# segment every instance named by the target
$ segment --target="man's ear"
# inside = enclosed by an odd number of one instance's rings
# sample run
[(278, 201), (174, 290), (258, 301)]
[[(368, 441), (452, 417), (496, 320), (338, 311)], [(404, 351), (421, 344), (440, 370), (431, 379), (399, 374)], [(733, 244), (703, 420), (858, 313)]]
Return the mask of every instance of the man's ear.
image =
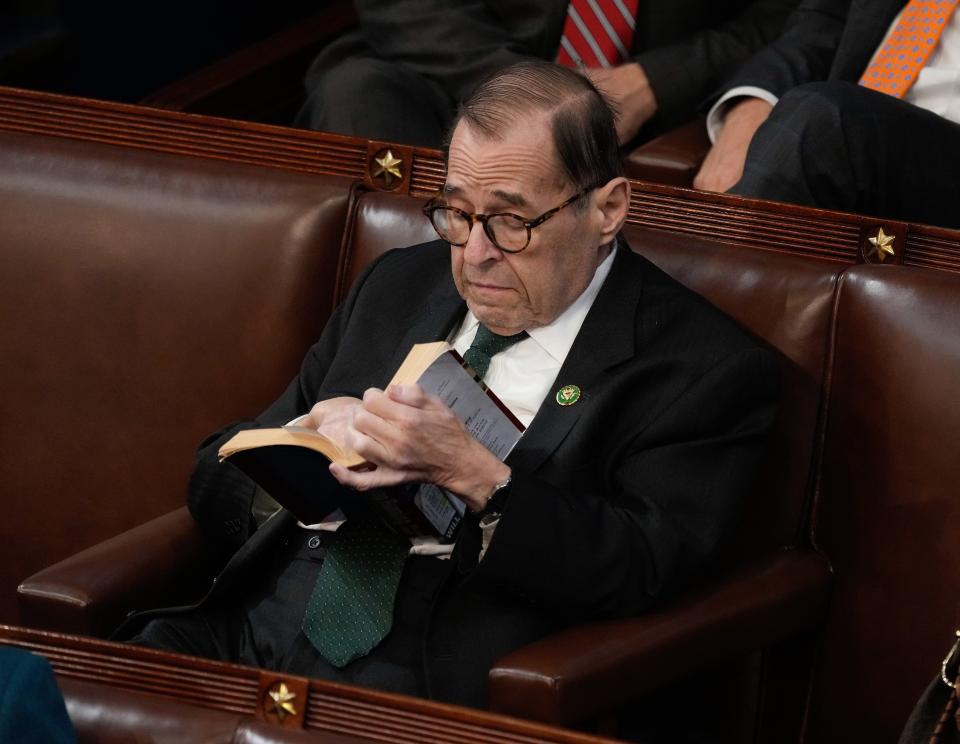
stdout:
[(629, 181), (623, 177), (618, 177), (611, 180), (606, 184), (596, 189), (594, 197), (594, 206), (600, 212), (601, 245), (610, 243), (620, 230), (627, 217), (629, 208), (631, 191)]

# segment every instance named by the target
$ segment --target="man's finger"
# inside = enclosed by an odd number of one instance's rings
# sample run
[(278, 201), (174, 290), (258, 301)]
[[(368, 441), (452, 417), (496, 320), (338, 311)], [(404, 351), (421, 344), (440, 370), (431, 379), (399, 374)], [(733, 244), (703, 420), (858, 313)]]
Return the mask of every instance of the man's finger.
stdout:
[(393, 464), (394, 459), (389, 446), (374, 436), (369, 435), (363, 431), (354, 427), (350, 432), (345, 444), (359, 454), (366, 460), (380, 466)]
[(396, 385), (388, 387), (386, 394), (390, 399), (409, 407), (425, 410), (448, 410), (448, 406), (436, 395), (427, 393), (417, 384), (410, 385)]
[(405, 420), (411, 412), (411, 407), (408, 403), (394, 399), (389, 393), (389, 388), (386, 392), (371, 388), (364, 393), (363, 402), (363, 409), (376, 415), (386, 420)]
[(397, 385), (392, 385), (387, 388), (386, 393), (390, 399), (410, 406), (421, 407), (427, 403), (431, 396), (428, 396), (419, 385), (415, 384)]
[(380, 467), (371, 471), (353, 471), (340, 464), (331, 463), (328, 470), (341, 484), (359, 491), (365, 491), (375, 488), (390, 486), (408, 482), (417, 479), (414, 474), (387, 467)]

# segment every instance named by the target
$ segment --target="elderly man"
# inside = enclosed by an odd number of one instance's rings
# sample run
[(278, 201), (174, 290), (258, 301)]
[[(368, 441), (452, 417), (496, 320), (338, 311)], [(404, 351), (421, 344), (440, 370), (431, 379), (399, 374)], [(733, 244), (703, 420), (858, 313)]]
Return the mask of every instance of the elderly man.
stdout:
[[(203, 445), (188, 497), (192, 512), (207, 535), (233, 554), (208, 596), (197, 606), (159, 612), (135, 637), (137, 643), (478, 706), (485, 704), (485, 673), (501, 655), (573, 622), (641, 612), (687, 583), (712, 562), (751, 477), (774, 413), (777, 384), (771, 355), (732, 321), (627, 248), (618, 234), (627, 214), (630, 189), (622, 175), (612, 114), (586, 77), (551, 63), (533, 62), (512, 67), (487, 80), (463, 108), (451, 138), (445, 187), (425, 209), (443, 240), (387, 253), (360, 277), (285, 393), (254, 422), (228, 427)], [(300, 423), (338, 434), (378, 467), (358, 473), (333, 465), (317, 493), (335, 493), (350, 517), (336, 533), (310, 531), (281, 509), (256, 527), (263, 500), (253, 484), (228, 464), (217, 464), (217, 448), (240, 427), (280, 425), (300, 417)], [(485, 356), (485, 381), (528, 428), (503, 462), (480, 446), (441, 402), (414, 385), (381, 389), (413, 343), (447, 339), (464, 354)], [(361, 509), (367, 489), (407, 484), (434, 483), (458, 495), (467, 504), (467, 514), (449, 558), (414, 554)]]

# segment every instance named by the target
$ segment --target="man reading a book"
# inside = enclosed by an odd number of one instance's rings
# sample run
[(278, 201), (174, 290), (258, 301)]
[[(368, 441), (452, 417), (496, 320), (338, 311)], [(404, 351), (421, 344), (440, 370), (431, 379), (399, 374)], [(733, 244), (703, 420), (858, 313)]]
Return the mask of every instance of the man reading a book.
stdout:
[[(576, 72), (544, 62), (529, 62), (501, 71), (483, 83), (462, 107), (451, 135), (445, 184), (425, 208), (440, 240), (385, 253), (359, 278), (288, 388), (259, 418), (218, 431), (201, 447), (187, 500), (204, 534), (223, 549), (226, 564), (208, 595), (195, 606), (147, 613), (123, 630), (139, 644), (483, 707), (486, 673), (499, 657), (558, 629), (586, 620), (640, 614), (693, 580), (715, 559), (752, 477), (776, 409), (777, 375), (771, 354), (731, 320), (628, 248), (619, 233), (628, 211), (630, 188), (622, 173), (613, 115), (591, 83)], [(318, 429), (359, 452), (375, 469), (353, 470), (333, 463), (316, 484), (316, 498), (334, 513), (319, 524), (302, 524), (234, 466), (217, 461), (218, 448), (241, 429), (292, 424)], [(492, 455), (440, 399), (415, 385), (385, 386), (413, 344), (447, 340), (526, 429), (505, 460)], [(402, 488), (413, 499), (432, 486), (444, 489), (466, 505), (457, 535), (447, 544), (403, 538), (367, 505), (380, 488)]]

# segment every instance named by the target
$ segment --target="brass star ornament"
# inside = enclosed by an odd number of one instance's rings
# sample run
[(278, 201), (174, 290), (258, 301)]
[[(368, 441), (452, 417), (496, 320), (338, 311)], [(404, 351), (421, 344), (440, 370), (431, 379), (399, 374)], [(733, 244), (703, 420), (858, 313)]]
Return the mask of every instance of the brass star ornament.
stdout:
[(875, 257), (880, 263), (884, 262), (887, 256), (894, 256), (895, 252), (892, 246), (895, 240), (895, 235), (888, 235), (884, 232), (883, 227), (880, 227), (877, 234), (873, 237), (868, 238), (868, 242), (874, 247), (869, 251), (869, 255)]
[(386, 186), (390, 186), (394, 177), (398, 180), (402, 180), (403, 175), (400, 167), (403, 163), (402, 159), (395, 156), (391, 149), (387, 149), (382, 156), (374, 159), (374, 161), (378, 166), (372, 174), (373, 178), (382, 177)]
[(296, 699), (296, 695), (292, 693), (284, 682), (280, 682), (270, 689), (268, 693), (273, 702), (274, 712), (282, 722), (287, 714), (293, 715), (297, 715), (297, 711), (292, 701)]

